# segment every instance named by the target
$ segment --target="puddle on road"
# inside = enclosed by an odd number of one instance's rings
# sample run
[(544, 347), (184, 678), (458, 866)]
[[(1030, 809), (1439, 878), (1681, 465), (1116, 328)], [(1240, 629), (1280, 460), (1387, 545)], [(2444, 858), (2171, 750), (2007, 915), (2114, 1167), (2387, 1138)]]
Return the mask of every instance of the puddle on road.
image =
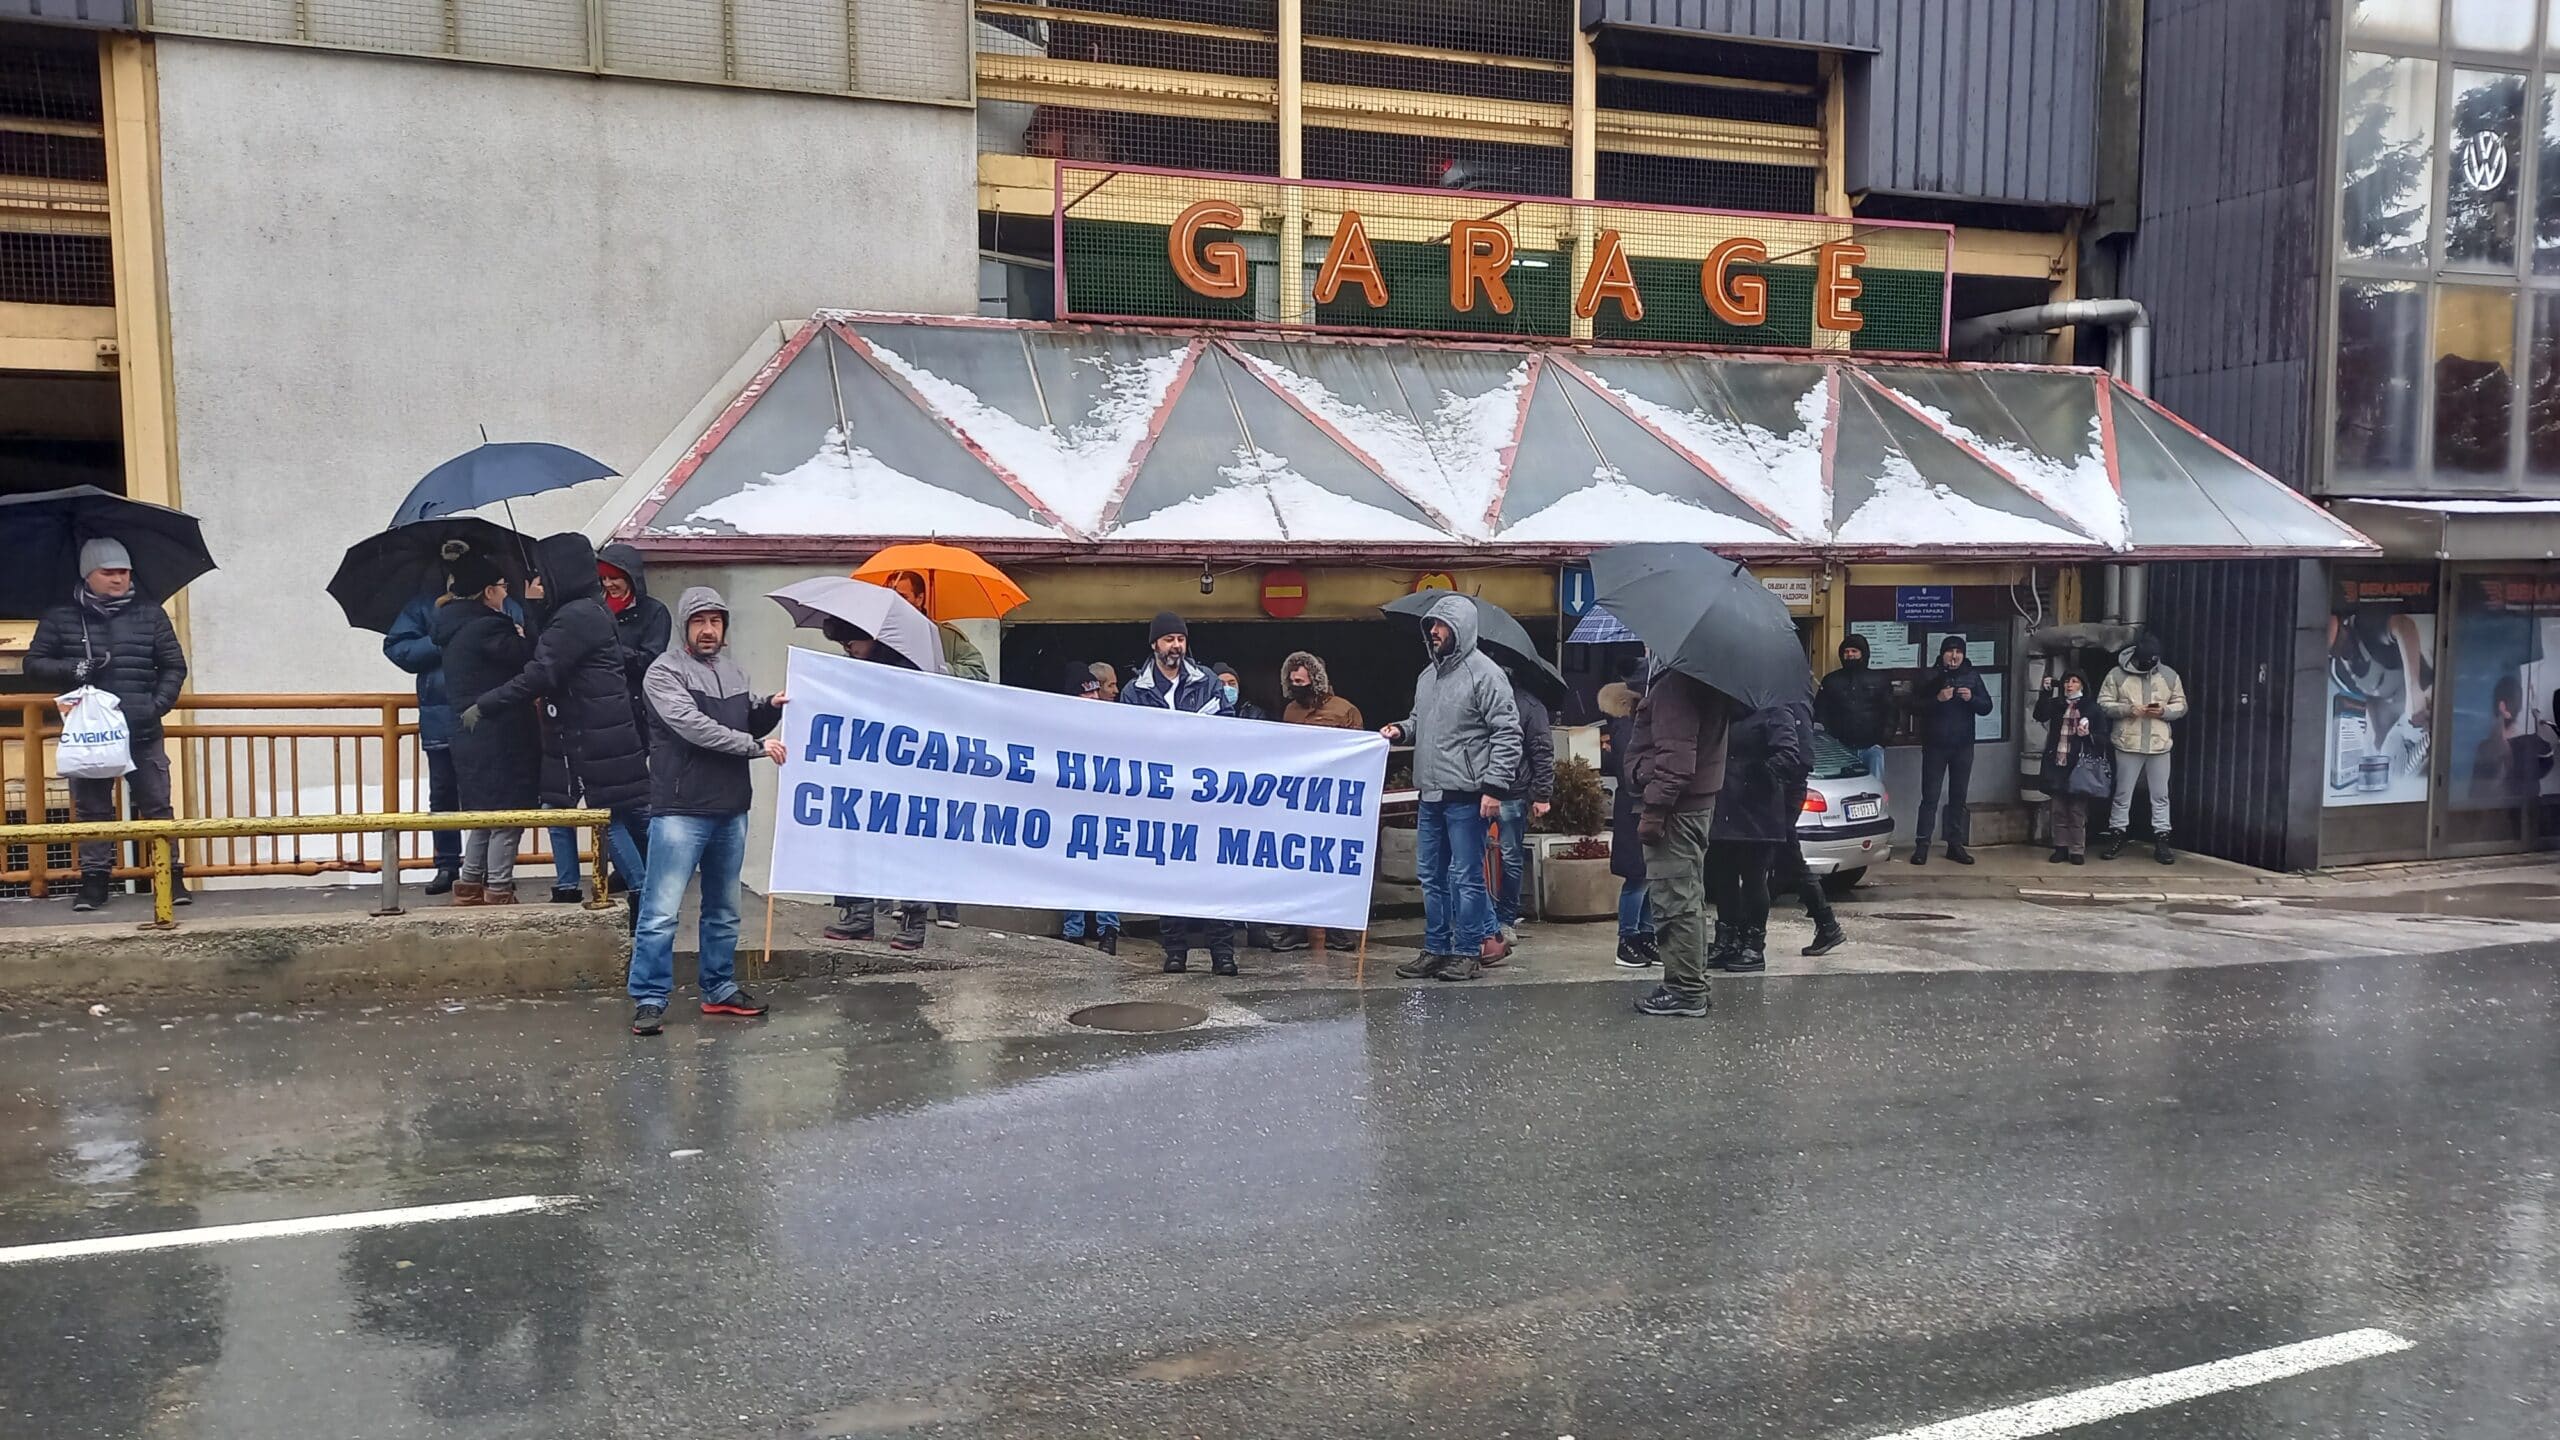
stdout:
[(1955, 918), (1952, 914), (1935, 912), (1915, 911), (1876, 911), (1869, 914), (1866, 918), (1897, 921), (1950, 921)]
[(1182, 1030), (1201, 1024), (1207, 1017), (1205, 1011), (1195, 1007), (1166, 1002), (1135, 1001), (1096, 1005), (1073, 1012), (1067, 1017), (1070, 1023), (1082, 1027), (1124, 1033), (1158, 1033)]
[(2435, 890), (2374, 894), (2344, 894), (2283, 898), (2280, 903), (2287, 908), (2321, 911), (2392, 914), (2414, 921), (2441, 920), (2497, 921), (2502, 920), (2560, 921), (2560, 886), (2531, 882), (2494, 882)]

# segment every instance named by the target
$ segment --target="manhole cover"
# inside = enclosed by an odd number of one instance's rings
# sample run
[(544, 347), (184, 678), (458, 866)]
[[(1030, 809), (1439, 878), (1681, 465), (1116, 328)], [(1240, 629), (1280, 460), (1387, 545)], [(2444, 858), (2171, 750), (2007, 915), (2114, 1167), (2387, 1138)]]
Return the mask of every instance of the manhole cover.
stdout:
[(1905, 911), (1872, 912), (1872, 918), (1901, 921), (1942, 921), (1951, 920), (1955, 917), (1950, 914), (1931, 912)]
[(1137, 1001), (1096, 1005), (1071, 1013), (1068, 1018), (1073, 1025), (1102, 1030), (1131, 1033), (1148, 1033), (1181, 1030), (1200, 1024), (1206, 1019), (1206, 1012), (1195, 1007), (1165, 1002)]

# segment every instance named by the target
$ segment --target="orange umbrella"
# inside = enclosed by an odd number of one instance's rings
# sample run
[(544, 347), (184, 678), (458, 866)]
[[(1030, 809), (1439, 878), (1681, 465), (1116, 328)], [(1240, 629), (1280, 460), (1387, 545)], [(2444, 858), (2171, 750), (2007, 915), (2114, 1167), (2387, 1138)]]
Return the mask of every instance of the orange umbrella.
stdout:
[(897, 576), (911, 574), (922, 582), (925, 594), (919, 606), (936, 622), (998, 617), (1027, 602), (1028, 596), (1013, 580), (978, 554), (963, 547), (931, 543), (894, 545), (875, 554), (852, 574), (852, 578), (898, 589)]

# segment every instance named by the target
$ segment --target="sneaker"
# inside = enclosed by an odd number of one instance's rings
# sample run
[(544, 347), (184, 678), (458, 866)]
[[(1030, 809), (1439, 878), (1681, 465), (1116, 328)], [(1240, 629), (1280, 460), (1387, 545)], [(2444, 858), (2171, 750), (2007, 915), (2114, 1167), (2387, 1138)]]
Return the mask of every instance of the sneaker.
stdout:
[(1116, 957), (1118, 950), (1119, 932), (1115, 930), (1101, 932), (1095, 943), (1098, 949), (1106, 955)]
[(961, 928), (961, 922), (956, 905), (937, 906), (934, 921), (935, 927), (955, 930)]
[(2047, 864), (2063, 864), (2068, 862), (2070, 858), (2070, 853), (2066, 847), (2055, 847), (2049, 854)]
[(1461, 982), (1475, 980), (1486, 966), (1478, 956), (1461, 955), (1449, 957), (1447, 963), (1434, 973), (1433, 978), (1446, 982)]
[(867, 903), (860, 906), (838, 906), (838, 919), (824, 928), (821, 935), (828, 940), (844, 942), (868, 941), (874, 938), (876, 922), (872, 907)]
[(1311, 944), (1303, 928), (1293, 926), (1277, 929), (1271, 937), (1269, 948), (1276, 953), (1288, 953), (1309, 949)]
[(1964, 845), (1953, 843), (1949, 843), (1945, 848), (1945, 856), (1950, 862), (1968, 866), (1975, 863), (1975, 858)]
[(2070, 864), (2077, 866), (2082, 866), (2086, 864), (2086, 855), (2082, 852), (2075, 851), (2070, 854)]
[(73, 912), (88, 912), (100, 909), (108, 902), (110, 891), (110, 882), (107, 876), (100, 874), (84, 874), (72, 905)]
[(701, 1013), (708, 1015), (759, 1017), (768, 1014), (769, 1006), (743, 989), (733, 991), (724, 1001), (704, 1001), (700, 1007)]
[(582, 903), (584, 899), (584, 892), (582, 888), (574, 886), (555, 886), (550, 890), (550, 902), (556, 904), (571, 904)]
[(901, 912), (899, 929), (889, 942), (889, 948), (895, 951), (906, 952), (918, 952), (925, 947), (927, 926), (923, 912), (919, 909)]
[(642, 1002), (635, 1007), (631, 1024), (631, 1032), (637, 1036), (655, 1036), (662, 1032), (666, 1008), (662, 1003)]
[(2128, 838), (2124, 831), (2108, 831), (2105, 837), (2105, 841), (2100, 853), (2100, 858), (2105, 861), (2115, 861), (2125, 848)]
[(1188, 972), (1188, 963), (1187, 956), (1168, 956), (1163, 963), (1162, 970), (1164, 974), (1182, 974)]
[(1454, 958), (1425, 951), (1397, 967), (1395, 972), (1400, 978), (1413, 979), (1428, 978), (1436, 974)]
[(191, 905), (193, 897), (186, 884), (183, 873), (173, 871), (171, 887), (171, 901), (173, 905), (180, 906)]
[(439, 867), (423, 888), (425, 894), (429, 896), (440, 896), (451, 892), (458, 881), (458, 870), (453, 868), (443, 868)]
[(1657, 931), (1645, 930), (1637, 933), (1635, 940), (1637, 948), (1644, 958), (1647, 966), (1658, 965), (1662, 962)]
[(1516, 922), (1502, 922), (1498, 928), (1498, 937), (1506, 947), (1516, 947), (1522, 935)]
[(1806, 956), (1817, 956), (1825, 954), (1845, 943), (1845, 933), (1835, 918), (1818, 921), (1812, 942), (1799, 953)]
[(2166, 866), (2175, 864), (2175, 855), (2168, 836), (2164, 834), (2155, 839), (2153, 857), (2157, 863)]
[(1475, 958), (1480, 968), (1485, 969), (1497, 968), (1507, 963), (1513, 951), (1513, 946), (1507, 938), (1498, 934), (1482, 942), (1479, 953)]
[(1700, 1018), (1709, 1014), (1712, 1002), (1704, 991), (1691, 996), (1665, 986), (1660, 986), (1634, 1002), (1639, 1013), (1651, 1016)]
[(1615, 963), (1618, 967), (1632, 970), (1643, 969), (1659, 962), (1645, 955), (1634, 936), (1621, 936), (1617, 949)]
[(1219, 959), (1212, 957), (1212, 975), (1227, 977), (1234, 977), (1240, 974), (1236, 960), (1232, 958)]

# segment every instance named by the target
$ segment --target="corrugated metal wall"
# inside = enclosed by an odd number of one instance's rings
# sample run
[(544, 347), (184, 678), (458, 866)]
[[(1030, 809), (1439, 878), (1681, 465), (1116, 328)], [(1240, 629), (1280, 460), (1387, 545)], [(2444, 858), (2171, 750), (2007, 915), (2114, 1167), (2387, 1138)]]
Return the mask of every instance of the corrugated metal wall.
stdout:
[(1583, 0), (1585, 25), (1616, 24), (1860, 51), (1849, 59), (1847, 184), (1858, 190), (2079, 208), (2095, 200), (2096, 93), (2104, 0)]
[(2155, 322), (2154, 391), (2165, 404), (2298, 489), (2308, 484), (2326, 196), (2319, 182), (2324, 57), (2329, 43), (2328, 0), (2148, 0), (2140, 221), (2126, 254), (2122, 293), (2146, 303)]
[[(2176, 737), (2172, 790), (2174, 841), (2182, 848), (2271, 870), (2308, 870), (2318, 861), (2320, 724), (2326, 699), (2326, 586), (2320, 563), (2297, 561), (2216, 561), (2150, 565), (2148, 615), (2187, 691), (2190, 710)], [(2148, 809), (2137, 803), (2135, 828)]]

